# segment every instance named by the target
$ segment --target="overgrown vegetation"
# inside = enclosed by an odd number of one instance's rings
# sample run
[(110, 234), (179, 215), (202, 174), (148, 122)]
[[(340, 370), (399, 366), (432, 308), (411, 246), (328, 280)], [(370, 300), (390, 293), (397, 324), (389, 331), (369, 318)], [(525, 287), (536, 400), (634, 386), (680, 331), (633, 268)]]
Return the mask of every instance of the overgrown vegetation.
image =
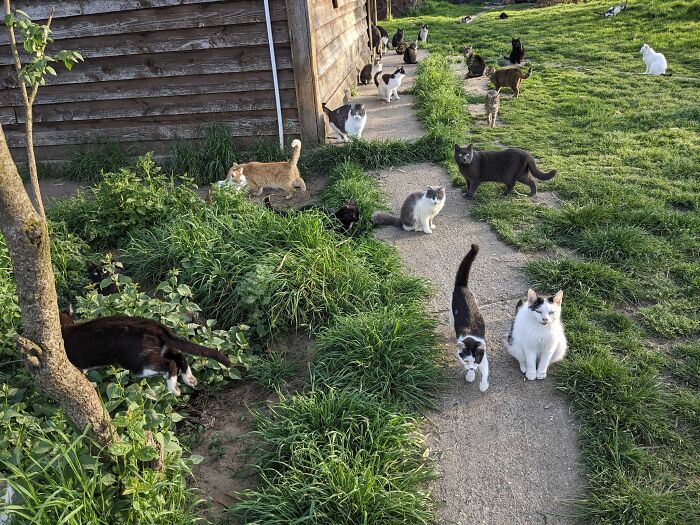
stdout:
[[(697, 453), (700, 442), (700, 404), (697, 392), (697, 353), (692, 346), (677, 345), (700, 334), (700, 180), (697, 175), (700, 164), (699, 122), (693, 94), (700, 86), (691, 57), (700, 53), (700, 1), (632, 2), (622, 14), (607, 21), (596, 15), (610, 5), (601, 1), (539, 9), (507, 8), (510, 16), (506, 21), (485, 14), (466, 26), (457, 23), (463, 8), (441, 2), (431, 16), (396, 22), (404, 26), (430, 24), (430, 49), (457, 55), (459, 47), (472, 44), (491, 66), (501, 62), (514, 35), (522, 39), (534, 72), (517, 99), (502, 98), (500, 114), (504, 123), (493, 130), (473, 120), (462, 143), (473, 142), (478, 148), (489, 149), (510, 145), (528, 149), (546, 165), (558, 169), (558, 175), (541, 189), (554, 189), (562, 204), (558, 209), (520, 196), (502, 198), (498, 187), (481, 186), (472, 215), (488, 222), (508, 242), (523, 250), (542, 251), (546, 256), (527, 265), (532, 284), (542, 293), (565, 289), (564, 314), (571, 351), (558, 370), (558, 386), (569, 394), (582, 425), (581, 436), (590, 489), (583, 511), (591, 523), (700, 523), (700, 458)], [(643, 41), (665, 54), (674, 77), (645, 77), (638, 50)], [(420, 74), (433, 92), (449, 61), (434, 55), (421, 63)], [(425, 96), (419, 98), (424, 119), (438, 111), (450, 119), (455, 107), (464, 107), (467, 99), (442, 110), (439, 102)], [(551, 260), (552, 250), (559, 246), (574, 253)]]
[(100, 140), (91, 145), (86, 152), (74, 147), (66, 162), (62, 164), (59, 171), (62, 177), (73, 180), (89, 183), (100, 182), (105, 173), (114, 173), (130, 165), (131, 152), (120, 144), (112, 141)]
[[(121, 439), (102, 452), (85, 434), (78, 434), (57, 406), (44, 399), (36, 390), (22, 368), (4, 360), (0, 372), (5, 375), (0, 393), (0, 469), (16, 494), (11, 505), (2, 505), (2, 511), (12, 516), (12, 523), (65, 524), (70, 525), (127, 523), (190, 524), (197, 521), (197, 498), (187, 483), (191, 466), (203, 458), (189, 455), (182, 449), (172, 426), (184, 417), (175, 411), (173, 399), (161, 377), (133, 381), (128, 371), (111, 368), (89, 371), (89, 377), (96, 385)], [(213, 388), (240, 377), (240, 370), (248, 366), (246, 327), (233, 327), (228, 330), (216, 330), (213, 319), (201, 324), (192, 321), (201, 309), (191, 299), (190, 289), (171, 274), (169, 279), (157, 286), (154, 299), (138, 291), (138, 287), (125, 276), (114, 276), (120, 292), (107, 296), (98, 295), (94, 289), (78, 300), (78, 311), (85, 319), (112, 314), (138, 315), (159, 320), (180, 334), (226, 353), (237, 367), (226, 369), (216, 362), (204, 359), (190, 359), (192, 371), (200, 382), (197, 388)], [(10, 337), (19, 327), (19, 315), (8, 320), (3, 316), (3, 335)], [(186, 401), (192, 389), (182, 384)]]
[(255, 491), (248, 491), (244, 501), (231, 507), (230, 514), (249, 524), (285, 525), (303, 520), (311, 523), (332, 525), (366, 523), (399, 524), (428, 524), (432, 522), (432, 501), (422, 485), (435, 475), (425, 458), (425, 449), (416, 420), (400, 412), (395, 412), (365, 393), (330, 389), (283, 398), (269, 413), (258, 413), (255, 432), (263, 452), (257, 463), (263, 477), (261, 487)]

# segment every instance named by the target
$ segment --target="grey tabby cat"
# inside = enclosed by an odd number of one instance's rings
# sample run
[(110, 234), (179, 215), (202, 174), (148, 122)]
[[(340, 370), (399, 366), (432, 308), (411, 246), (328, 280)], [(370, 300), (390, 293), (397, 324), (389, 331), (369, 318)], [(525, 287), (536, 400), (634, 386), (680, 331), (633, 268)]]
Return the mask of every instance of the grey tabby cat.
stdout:
[(472, 144), (464, 147), (454, 144), (454, 159), (458, 166), (460, 173), (464, 178), (468, 186), (465, 196), (469, 198), (473, 197), (481, 183), (489, 181), (505, 183), (506, 187), (503, 196), (509, 195), (518, 181), (529, 186), (531, 190), (530, 197), (534, 197), (537, 192), (535, 178), (542, 180), (548, 180), (556, 176), (556, 169), (546, 173), (539, 170), (533, 157), (529, 152), (515, 148), (509, 148), (499, 151), (475, 151)]
[(329, 124), (335, 133), (338, 139), (344, 142), (350, 142), (349, 136), (353, 136), (359, 139), (366, 124), (367, 118), (366, 112), (364, 104), (346, 104), (334, 110), (329, 110), (324, 102), (322, 106), (324, 112), (328, 116)]
[(500, 105), (500, 88), (497, 90), (490, 90), (487, 92), (487, 96), (485, 104), (485, 108), (487, 116), (487, 122), (489, 127), (496, 127), (496, 120)]
[(400, 216), (397, 216), (382, 212), (375, 212), (372, 218), (374, 226), (391, 225), (401, 227), (407, 231), (422, 231), (429, 235), (435, 227), (434, 219), (444, 206), (446, 196), (444, 187), (434, 187), (428, 186), (427, 190), (412, 193), (407, 197), (402, 206)]

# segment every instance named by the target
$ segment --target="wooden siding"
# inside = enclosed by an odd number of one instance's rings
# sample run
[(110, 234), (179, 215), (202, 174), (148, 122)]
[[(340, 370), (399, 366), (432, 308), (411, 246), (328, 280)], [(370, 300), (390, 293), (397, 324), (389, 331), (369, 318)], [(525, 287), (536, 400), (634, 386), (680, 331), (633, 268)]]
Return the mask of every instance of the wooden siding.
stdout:
[(338, 0), (335, 9), (331, 0), (309, 0), (316, 39), (317, 68), (319, 77), (319, 90), (321, 101), (332, 107), (339, 105), (346, 89), (357, 82), (357, 76), (363, 65), (369, 61), (367, 4), (367, 0)]
[[(39, 161), (62, 160), (68, 145), (88, 145), (98, 139), (109, 139), (130, 144), (136, 152), (151, 150), (163, 153), (175, 137), (199, 138), (203, 124), (216, 120), (231, 125), (234, 134), (244, 140), (261, 135), (277, 137), (277, 122), (264, 11), (262, 0), (53, 0), (24, 0), (13, 2), (13, 7), (24, 10), (38, 22), (55, 6), (52, 28), (55, 41), (50, 49), (75, 49), (84, 55), (85, 63), (76, 65), (72, 72), (60, 71), (57, 77), (48, 77), (36, 100), (34, 133)], [(285, 134), (298, 135), (300, 127), (285, 0), (270, 0), (270, 6)], [(23, 158), (23, 115), (6, 33), (2, 30), (0, 37), (0, 120), (15, 158)]]

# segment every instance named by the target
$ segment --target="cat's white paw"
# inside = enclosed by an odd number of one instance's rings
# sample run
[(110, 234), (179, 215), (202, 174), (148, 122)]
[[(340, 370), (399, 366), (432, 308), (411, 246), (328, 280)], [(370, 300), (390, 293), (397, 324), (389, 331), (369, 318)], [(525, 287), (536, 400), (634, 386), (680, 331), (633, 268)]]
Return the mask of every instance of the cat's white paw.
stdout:
[(426, 228), (422, 231), (427, 234), (431, 234), (432, 232), (433, 231), (429, 228)]
[(520, 362), (519, 365), (520, 365), (520, 369), (522, 373), (526, 373), (527, 369), (525, 363)]
[(546, 372), (544, 373), (538, 372), (536, 375), (536, 379), (541, 380), (541, 379), (545, 379), (547, 376)]
[(489, 383), (487, 382), (481, 382), (479, 386), (479, 388), (481, 392), (485, 392), (489, 387)]
[(470, 383), (474, 381), (475, 377), (475, 373), (474, 370), (468, 370), (466, 376), (466, 381)]
[(197, 380), (192, 373), (190, 369), (189, 368), (186, 372), (181, 375), (182, 378), (184, 383), (188, 386), (193, 387), (197, 385)]
[(526, 379), (529, 380), (535, 380), (536, 378), (536, 372), (534, 371), (527, 371), (525, 374)]

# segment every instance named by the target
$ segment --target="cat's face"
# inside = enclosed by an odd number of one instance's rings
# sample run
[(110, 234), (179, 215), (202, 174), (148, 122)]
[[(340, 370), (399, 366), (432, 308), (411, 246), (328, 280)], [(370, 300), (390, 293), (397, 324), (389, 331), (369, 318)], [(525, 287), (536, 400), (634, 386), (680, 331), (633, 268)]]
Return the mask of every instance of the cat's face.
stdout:
[(247, 183), (245, 175), (243, 175), (243, 166), (236, 163), (234, 163), (227, 174), (226, 178), (226, 182), (230, 184), (234, 184), (238, 186), (245, 186)]
[(402, 66), (395, 70), (394, 75), (396, 77), (401, 77), (405, 76), (405, 71), (403, 67), (404, 66)]
[(456, 144), (455, 145), (454, 159), (457, 164), (468, 165), (472, 162), (474, 155), (473, 145), (471, 143), (466, 147), (462, 147)]
[(520, 47), (521, 45), (520, 39), (519, 38), (517, 39), (512, 39), (512, 46), (516, 48)]
[(492, 77), (495, 74), (497, 70), (494, 68), (487, 67), (484, 71), (484, 75), (488, 77)]
[(337, 212), (336, 211), (336, 216), (341, 223), (347, 230), (351, 227), (353, 223), (360, 221), (360, 215), (359, 210), (356, 203), (351, 201), (341, 206)]
[(425, 197), (430, 200), (434, 205), (441, 201), (445, 199), (445, 191), (444, 187), (436, 187), (428, 186)]
[(68, 308), (64, 311), (59, 312), (60, 325), (63, 327), (68, 326), (75, 324), (74, 317), (74, 312), (72, 307), (73, 306), (69, 304)]
[(499, 99), (499, 91), (493, 90), (489, 90), (487, 94), (487, 96), (488, 102), (493, 103), (497, 100)]
[(402, 37), (404, 33), (404, 30), (402, 29), (398, 29), (397, 31), (397, 35), (400, 37)]
[(424, 25), (423, 24), (422, 29), (427, 30), (428, 30), (428, 25)]
[(468, 58), (472, 56), (473, 52), (473, 47), (471, 46), (467, 46), (463, 48), (462, 47), (462, 51), (466, 58), (467, 57)]
[(640, 49), (640, 53), (643, 55), (649, 52), (650, 48), (651, 49), (649, 45), (645, 43)]
[(409, 49), (410, 48), (415, 50), (417, 48), (417, 44), (414, 42), (413, 42), (409, 45)]
[(349, 113), (351, 118), (361, 119), (365, 117), (366, 113), (365, 105), (363, 104), (356, 104), (351, 106), (350, 111)]
[(93, 283), (99, 284), (103, 279), (108, 278), (110, 274), (99, 265), (89, 261), (86, 264), (88, 276), (89, 280)]
[(475, 339), (471, 337), (467, 337), (461, 341), (457, 341), (457, 346), (456, 355), (466, 370), (473, 372), (478, 366), (481, 363), (486, 352), (486, 344), (481, 340)]
[(554, 323), (560, 319), (561, 313), (561, 307), (563, 296), (563, 291), (559, 290), (554, 296), (548, 297), (538, 296), (532, 289), (528, 289), (527, 306), (527, 314), (535, 321), (545, 326)]

